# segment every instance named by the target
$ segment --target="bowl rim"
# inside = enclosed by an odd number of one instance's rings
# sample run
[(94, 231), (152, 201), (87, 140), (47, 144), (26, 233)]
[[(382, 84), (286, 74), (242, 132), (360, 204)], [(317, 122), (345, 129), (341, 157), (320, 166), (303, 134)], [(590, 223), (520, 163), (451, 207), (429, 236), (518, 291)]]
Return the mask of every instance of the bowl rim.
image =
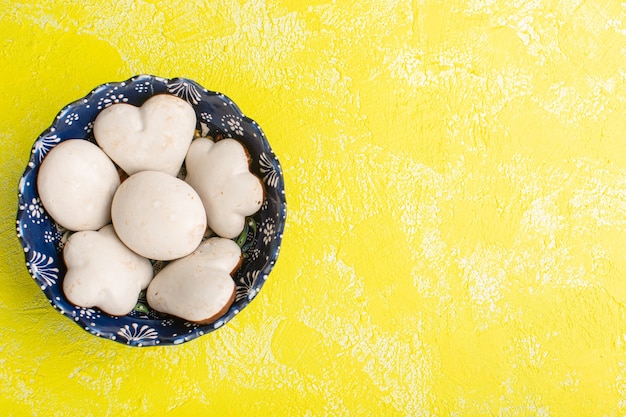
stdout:
[[(126, 345), (142, 347), (148, 346), (175, 345), (187, 342), (218, 329), (231, 320), (256, 297), (276, 264), (279, 254), (286, 222), (287, 208), (284, 179), (281, 165), (260, 126), (252, 119), (244, 115), (238, 106), (227, 96), (218, 92), (208, 90), (192, 79), (181, 77), (167, 78), (146, 74), (138, 74), (123, 81), (103, 83), (95, 87), (86, 95), (65, 105), (56, 115), (52, 123), (34, 140), (28, 162), (20, 178), (18, 188), (18, 208), (16, 218), (16, 226), (17, 236), (24, 252), (26, 267), (50, 303), (56, 310), (93, 335)], [(267, 254), (265, 264), (256, 274), (247, 294), (231, 305), (227, 312), (213, 322), (206, 325), (193, 325), (189, 333), (161, 339), (155, 329), (140, 324), (141, 319), (136, 318), (120, 320), (129, 316), (116, 317), (108, 315), (95, 307), (89, 308), (76, 307), (72, 312), (59, 304), (73, 304), (66, 300), (61, 301), (51, 285), (47, 285), (45, 278), (34, 268), (28, 267), (32, 260), (31, 254), (35, 245), (24, 236), (22, 220), (29, 203), (22, 192), (29, 177), (36, 182), (36, 175), (43, 156), (38, 156), (36, 150), (38, 143), (43, 143), (44, 139), (56, 136), (55, 132), (61, 130), (63, 118), (75, 109), (90, 103), (94, 97), (106, 91), (146, 82), (159, 82), (165, 85), (193, 87), (168, 90), (169, 93), (183, 98), (193, 106), (195, 111), (203, 96), (217, 98), (252, 129), (256, 132), (255, 139), (263, 150), (268, 150), (266, 158), (270, 158), (276, 175), (272, 179), (275, 183), (278, 211), (274, 227), (275, 232), (272, 250)], [(89, 310), (121, 322), (117, 333), (107, 330), (103, 331), (96, 326), (90, 317), (83, 317), (83, 312)], [(45, 152), (51, 149), (65, 139), (58, 138)], [(60, 270), (58, 282), (60, 286), (64, 272)], [(34, 191), (37, 196), (36, 184), (32, 184)], [(264, 176), (261, 181), (267, 186)], [(54, 220), (50, 216), (49, 221), (54, 224)], [(158, 94), (153, 92), (148, 97)], [(150, 322), (155, 320), (144, 319)]]

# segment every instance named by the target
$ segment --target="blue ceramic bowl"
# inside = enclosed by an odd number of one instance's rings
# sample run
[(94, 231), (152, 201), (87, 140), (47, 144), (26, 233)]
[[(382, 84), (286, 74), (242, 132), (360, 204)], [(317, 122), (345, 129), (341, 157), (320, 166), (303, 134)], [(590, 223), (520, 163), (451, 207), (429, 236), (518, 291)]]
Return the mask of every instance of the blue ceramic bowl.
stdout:
[[(209, 91), (192, 80), (181, 78), (168, 79), (147, 75), (140, 75), (123, 82), (105, 84), (98, 87), (85, 97), (64, 107), (56, 117), (52, 125), (41, 134), (34, 143), (28, 164), (19, 183), (18, 196), (17, 233), (24, 250), (27, 268), (54, 308), (91, 334), (132, 346), (146, 346), (180, 344), (220, 328), (250, 303), (259, 292), (275, 264), (279, 253), (286, 217), (286, 206), (283, 177), (280, 165), (259, 125), (242, 113), (232, 100), (222, 94)], [(62, 282), (66, 271), (62, 256), (63, 246), (69, 234), (47, 214), (40, 201), (36, 184), (38, 169), (47, 152), (62, 141), (72, 138), (81, 138), (95, 143), (93, 132), (93, 122), (101, 110), (115, 103), (128, 103), (138, 107), (155, 94), (172, 94), (185, 99), (196, 111), (198, 135), (219, 139), (227, 137), (237, 139), (248, 149), (251, 161), (251, 171), (264, 181), (265, 189), (265, 200), (260, 211), (248, 218), (245, 229), (236, 241), (242, 249), (244, 260), (234, 277), (237, 286), (235, 302), (226, 313), (211, 324), (201, 325), (154, 311), (147, 304), (144, 292), (140, 295), (135, 309), (126, 316), (118, 317), (111, 316), (96, 308), (77, 307), (66, 299), (62, 290)], [(163, 262), (154, 262), (155, 271), (163, 267)]]

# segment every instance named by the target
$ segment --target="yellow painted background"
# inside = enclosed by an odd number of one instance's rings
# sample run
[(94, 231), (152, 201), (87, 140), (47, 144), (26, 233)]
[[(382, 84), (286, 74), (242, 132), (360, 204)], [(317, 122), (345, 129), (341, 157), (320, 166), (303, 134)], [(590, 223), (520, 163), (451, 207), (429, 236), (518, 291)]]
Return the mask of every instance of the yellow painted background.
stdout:
[[(349, 1), (247, 0), (82, 2), (0, 0), (0, 215), (0, 415), (17, 416), (217, 415), (222, 416), (626, 416), (626, 3), (606, 0), (479, 0)], [(49, 125), (59, 109), (105, 81), (120, 81), (140, 73), (188, 77), (227, 95), (262, 126), (282, 164), (287, 187), (288, 221), (278, 265), (256, 300), (223, 329), (177, 347), (131, 348), (90, 335), (52, 309), (26, 270), (15, 232), (18, 182), (34, 139)]]

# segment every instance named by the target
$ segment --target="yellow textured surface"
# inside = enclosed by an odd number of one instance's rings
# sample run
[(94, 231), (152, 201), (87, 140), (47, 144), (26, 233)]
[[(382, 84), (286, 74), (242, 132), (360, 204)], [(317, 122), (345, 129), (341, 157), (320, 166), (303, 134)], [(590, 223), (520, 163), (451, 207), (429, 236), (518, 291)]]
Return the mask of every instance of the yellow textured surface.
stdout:
[[(0, 415), (16, 416), (221, 415), (349, 416), (362, 415), (433, 416), (623, 416), (626, 409), (626, 4), (607, 0), (538, 1), (449, 0), (381, 1), (169, 1), (69, 2), (0, 0), (0, 165), (2, 193), (0, 200)], [(23, 265), (23, 254), (14, 233), (18, 182), (34, 140), (62, 107), (105, 81), (120, 81), (138, 73), (188, 77), (229, 96), (262, 126), (285, 169), (289, 216), (279, 263), (258, 298), (224, 329), (176, 347), (132, 348), (92, 336), (52, 309)]]

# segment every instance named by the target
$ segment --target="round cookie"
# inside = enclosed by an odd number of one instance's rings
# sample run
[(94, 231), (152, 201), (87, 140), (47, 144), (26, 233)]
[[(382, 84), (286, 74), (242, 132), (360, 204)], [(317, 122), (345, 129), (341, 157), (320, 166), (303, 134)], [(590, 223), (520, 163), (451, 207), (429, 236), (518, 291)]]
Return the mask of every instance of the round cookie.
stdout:
[(80, 139), (70, 139), (62, 142), (50, 150), (42, 162), (38, 172), (37, 185), (39, 196), (42, 204), (52, 218), (63, 227), (73, 231), (96, 230), (109, 223), (111, 219), (110, 210), (113, 196), (120, 183), (119, 175), (114, 164), (102, 150), (93, 143)]
[(206, 214), (200, 198), (193, 188), (180, 179), (158, 171), (142, 171), (131, 176), (121, 184), (114, 196), (111, 211), (113, 226), (121, 241), (138, 254), (150, 259), (161, 260), (170, 260), (189, 255), (200, 243), (206, 230)]

